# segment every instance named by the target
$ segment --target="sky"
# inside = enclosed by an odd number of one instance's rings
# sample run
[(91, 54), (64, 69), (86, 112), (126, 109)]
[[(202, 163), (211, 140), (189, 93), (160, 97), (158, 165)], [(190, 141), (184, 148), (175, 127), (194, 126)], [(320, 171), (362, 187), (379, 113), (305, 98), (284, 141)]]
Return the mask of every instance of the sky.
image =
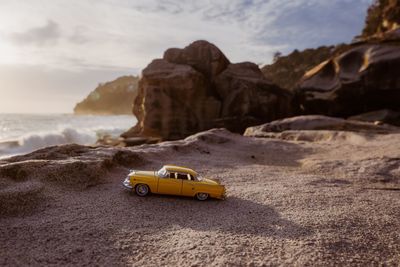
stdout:
[(172, 0), (0, 0), (0, 113), (71, 113), (75, 104), (81, 100), (100, 83), (112, 80), (123, 75), (137, 75), (152, 59), (161, 57), (166, 49), (172, 47), (184, 47), (196, 40), (207, 40), (217, 45), (232, 62), (251, 61), (260, 65), (270, 63), (274, 53), (278, 51), (286, 54), (295, 49), (302, 49), (348, 42), (362, 31), (366, 10), (373, 0)]

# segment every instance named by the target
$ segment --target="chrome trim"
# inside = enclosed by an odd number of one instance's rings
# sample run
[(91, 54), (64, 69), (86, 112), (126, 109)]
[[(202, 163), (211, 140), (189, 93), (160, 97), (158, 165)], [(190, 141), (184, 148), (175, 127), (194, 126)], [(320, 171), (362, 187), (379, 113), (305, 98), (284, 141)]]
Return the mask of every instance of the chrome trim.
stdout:
[(122, 183), (122, 184), (125, 189), (132, 190), (133, 188), (130, 183), (130, 179), (128, 176)]

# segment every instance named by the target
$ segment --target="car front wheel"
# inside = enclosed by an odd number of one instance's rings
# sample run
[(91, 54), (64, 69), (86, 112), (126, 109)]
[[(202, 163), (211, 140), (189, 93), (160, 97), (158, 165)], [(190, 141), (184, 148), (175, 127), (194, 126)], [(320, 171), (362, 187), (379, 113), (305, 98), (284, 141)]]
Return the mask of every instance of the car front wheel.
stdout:
[(196, 196), (197, 199), (201, 201), (203, 201), (207, 199), (208, 199), (209, 195), (206, 193), (197, 193)]
[(149, 191), (149, 187), (145, 184), (139, 184), (135, 187), (135, 191), (137, 195), (143, 197), (147, 195), (148, 195)]

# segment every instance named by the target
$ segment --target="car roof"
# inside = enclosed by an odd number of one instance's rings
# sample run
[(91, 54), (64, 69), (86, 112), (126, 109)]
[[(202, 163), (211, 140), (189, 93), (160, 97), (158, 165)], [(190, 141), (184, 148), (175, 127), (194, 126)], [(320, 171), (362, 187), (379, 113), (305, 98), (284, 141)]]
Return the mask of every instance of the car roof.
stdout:
[(162, 166), (169, 171), (181, 172), (188, 173), (194, 176), (198, 175), (197, 174), (197, 172), (191, 169), (186, 167), (180, 166), (170, 164)]

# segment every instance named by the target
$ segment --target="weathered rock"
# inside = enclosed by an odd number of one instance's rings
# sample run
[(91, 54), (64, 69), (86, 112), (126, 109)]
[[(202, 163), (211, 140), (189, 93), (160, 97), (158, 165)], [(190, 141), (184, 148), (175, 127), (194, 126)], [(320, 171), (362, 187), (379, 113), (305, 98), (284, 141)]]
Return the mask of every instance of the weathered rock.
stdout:
[(246, 129), (249, 126), (254, 125), (258, 125), (264, 122), (261, 121), (263, 120), (254, 117), (248, 116), (244, 117), (226, 117), (214, 120), (214, 127), (217, 128), (224, 128), (228, 129), (233, 132), (239, 133), (243, 133)]
[(199, 40), (194, 42), (188, 46), (183, 49), (175, 48), (171, 48), (165, 51), (163, 58), (167, 61), (172, 63), (188, 65), (192, 66), (195, 69), (206, 76), (207, 78), (212, 79), (224, 70), (230, 63), (224, 54), (214, 45), (208, 42), (203, 40)]
[(121, 136), (125, 138), (136, 137), (148, 137), (166, 140), (180, 139), (194, 133), (216, 127), (226, 127), (231, 130), (241, 132), (247, 127), (286, 116), (289, 112), (289, 104), (291, 100), (291, 94), (281, 89), (267, 80), (255, 64), (249, 63), (229, 64), (229, 61), (217, 47), (205, 41), (197, 41), (183, 49), (170, 49), (165, 52), (163, 59), (157, 59), (152, 62), (143, 70), (142, 77), (139, 83), (139, 91), (134, 103), (133, 113), (138, 119), (137, 125)]
[(241, 119), (244, 127), (249, 124), (245, 123), (245, 120), (253, 120), (252, 124), (256, 124), (261, 121), (272, 120), (282, 117), (282, 114), (289, 114), (290, 106), (290, 93), (273, 84), (264, 77), (261, 71), (256, 64), (248, 62), (230, 64), (215, 80), (216, 90), (222, 101), (221, 118), (234, 118)]
[(139, 84), (139, 93), (134, 104), (134, 114), (137, 118), (138, 122), (136, 126), (128, 132), (122, 134), (125, 138), (137, 135), (142, 136), (159, 137), (165, 139), (178, 139), (204, 129), (211, 128), (213, 120), (219, 116), (221, 103), (211, 95), (209, 93), (205, 76), (188, 65), (177, 64), (171, 63), (163, 59), (157, 59), (148, 65), (143, 71), (141, 80)]
[(346, 117), (366, 112), (382, 109), (389, 109), (398, 110), (400, 97), (400, 42), (382, 42), (364, 43), (354, 45), (347, 51), (324, 62), (307, 73), (295, 90), (294, 104), (298, 109), (297, 113), (304, 114), (320, 114), (332, 116)]
[(113, 81), (101, 84), (82, 101), (75, 106), (74, 111), (75, 114), (131, 114), (132, 107), (132, 103), (137, 94), (138, 77), (130, 76), (122, 76)]
[(154, 144), (160, 142), (160, 139), (156, 138), (144, 137), (132, 137), (130, 138), (125, 138), (123, 141), (124, 145), (130, 147), (128, 146), (133, 146), (145, 144)]
[(303, 51), (294, 50), (293, 52), (285, 56), (280, 56), (271, 64), (262, 67), (262, 71), (266, 78), (284, 89), (293, 90), (296, 85), (306, 72), (317, 65), (329, 59), (333, 55), (333, 51), (336, 50), (334, 46), (324, 46), (314, 49), (307, 49)]
[(369, 9), (365, 27), (361, 36), (356, 36), (352, 45), (348, 45), (334, 51), (332, 57), (306, 73), (295, 89), (294, 104), (296, 114), (321, 114), (331, 116), (347, 117), (367, 112), (383, 109), (400, 110), (398, 103), (400, 99), (400, 31), (399, 26), (400, 0), (376, 0)]
[(119, 137), (114, 137), (110, 135), (105, 135), (101, 137), (96, 141), (96, 145), (114, 146), (118, 146), (123, 147), (125, 146), (124, 139), (125, 138)]
[(399, 126), (400, 126), (400, 112), (398, 112), (386, 109), (382, 109), (384, 110), (380, 110), (361, 114), (349, 117), (348, 120), (353, 120), (360, 121), (385, 123), (394, 125)]
[(299, 116), (275, 121), (261, 125), (247, 128), (244, 134), (245, 136), (262, 137), (266, 136), (267, 133), (274, 132), (294, 131), (313, 130), (323, 130), (346, 131), (360, 132), (377, 133), (389, 133), (400, 132), (400, 128), (387, 125), (377, 125), (373, 123), (356, 121), (317, 115), (309, 115), (307, 116)]

